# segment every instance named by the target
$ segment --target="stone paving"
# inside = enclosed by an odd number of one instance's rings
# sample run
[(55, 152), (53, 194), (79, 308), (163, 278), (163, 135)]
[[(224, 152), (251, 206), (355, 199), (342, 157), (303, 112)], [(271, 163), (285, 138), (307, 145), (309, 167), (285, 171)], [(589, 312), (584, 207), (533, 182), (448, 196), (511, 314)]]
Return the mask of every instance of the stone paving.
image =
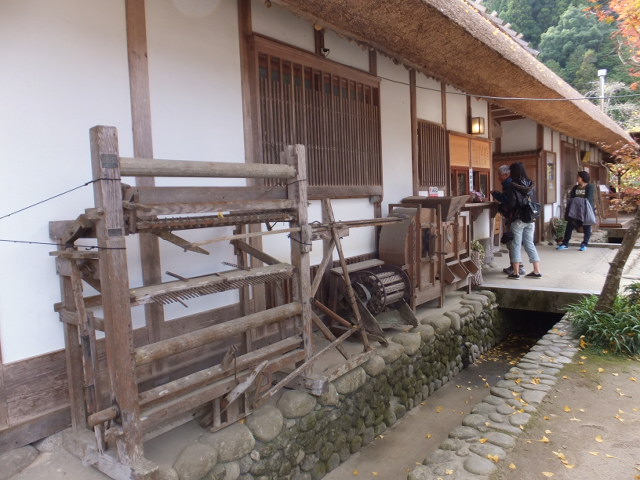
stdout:
[(464, 418), (461, 425), (450, 432), (448, 439), (442, 443), (438, 449), (408, 475), (408, 480), (486, 480), (497, 469), (496, 463), (507, 458), (508, 452), (515, 446), (516, 440), (539, 406), (557, 381), (558, 375), (564, 365), (571, 362), (578, 349), (578, 341), (572, 337), (570, 322), (564, 317), (545, 335), (532, 348), (515, 367), (511, 368), (504, 378), (490, 389), (490, 394), (480, 403), (473, 407), (471, 413)]

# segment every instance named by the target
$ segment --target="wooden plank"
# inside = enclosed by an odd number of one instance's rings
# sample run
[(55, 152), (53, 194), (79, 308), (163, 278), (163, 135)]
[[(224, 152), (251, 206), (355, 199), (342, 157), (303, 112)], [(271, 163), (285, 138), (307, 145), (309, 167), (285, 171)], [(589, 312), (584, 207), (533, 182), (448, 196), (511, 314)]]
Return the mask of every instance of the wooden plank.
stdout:
[(273, 210), (283, 210), (293, 208), (293, 203), (289, 200), (275, 199), (277, 200), (241, 201), (215, 201), (200, 203), (177, 203), (153, 205), (139, 204), (134, 205), (139, 211), (147, 215), (164, 215), (187, 214), (217, 212), (240, 211)]
[(269, 265), (279, 264), (283, 262), (250, 245), (240, 240), (234, 240), (233, 242), (236, 247), (244, 252)]
[(169, 160), (149, 158), (140, 158), (120, 157), (121, 176), (158, 177), (201, 177), (224, 178), (263, 178), (286, 179), (295, 177), (295, 170), (287, 165), (273, 164), (253, 164), (226, 162), (193, 161), (185, 160)]
[(286, 188), (281, 186), (258, 186), (238, 187), (222, 186), (220, 187), (138, 187), (134, 189), (132, 193), (136, 203), (145, 204), (180, 203), (205, 203), (209, 202), (213, 199), (226, 202), (233, 201), (248, 201), (282, 199), (286, 199)]
[(232, 375), (235, 369), (242, 370), (253, 367), (265, 360), (273, 358), (288, 352), (300, 346), (302, 342), (301, 336), (295, 336), (246, 354), (238, 356), (227, 369), (221, 365), (216, 365), (207, 369), (199, 371), (163, 385), (141, 392), (139, 396), (141, 407), (146, 408), (159, 402), (165, 401), (185, 392), (208, 384), (218, 380), (225, 376)]
[(330, 186), (309, 186), (308, 191), (308, 195), (309, 199), (318, 200), (324, 198), (331, 198), (335, 199), (348, 198), (363, 198), (383, 194), (383, 187), (381, 186), (370, 185), (358, 186), (343, 186), (334, 184)]
[(22, 447), (67, 428), (71, 425), (70, 409), (68, 403), (56, 408), (30, 417), (24, 417), (16, 422), (12, 422), (11, 426), (4, 428), (0, 428), (0, 454)]
[(419, 177), (418, 154), (418, 133), (417, 110), (417, 100), (416, 77), (416, 73), (415, 69), (411, 69), (409, 72), (410, 83), (409, 81), (410, 95), (410, 114), (411, 136), (412, 169), (412, 181), (413, 195), (419, 195)]
[(107, 362), (114, 400), (120, 407), (123, 432), (122, 441), (118, 443), (118, 460), (128, 466), (144, 456), (140, 426), (133, 348), (132, 322), (129, 298), (128, 271), (126, 254), (125, 229), (122, 207), (122, 190), (120, 181), (121, 173), (118, 168), (118, 141), (117, 132), (114, 127), (95, 126), (90, 130), (93, 179), (103, 179), (94, 184), (94, 196), (97, 208), (103, 208), (103, 215), (96, 225), (98, 244), (100, 251), (100, 276), (102, 291), (105, 326)]
[[(348, 274), (358, 271), (379, 266), (384, 265), (384, 261), (377, 259), (371, 259), (360, 262), (348, 264), (346, 267)], [(330, 270), (333, 274), (339, 275), (343, 275), (344, 271), (342, 267), (335, 267)]]
[(301, 303), (291, 303), (245, 316), (222, 324), (216, 325), (144, 346), (135, 349), (134, 356), (136, 364), (141, 365), (183, 351), (203, 345), (207, 343), (241, 333), (249, 329), (279, 321), (300, 314), (302, 310)]

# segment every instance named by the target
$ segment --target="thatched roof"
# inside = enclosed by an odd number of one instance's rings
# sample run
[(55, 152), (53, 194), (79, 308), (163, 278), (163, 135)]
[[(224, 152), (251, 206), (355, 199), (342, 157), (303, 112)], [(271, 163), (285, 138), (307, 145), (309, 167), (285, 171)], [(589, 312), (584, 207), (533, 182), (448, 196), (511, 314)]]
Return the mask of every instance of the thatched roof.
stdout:
[[(465, 0), (274, 0), (286, 8), (307, 19), (374, 48), (428, 75), (439, 79), (467, 93), (484, 96), (527, 98), (580, 98), (580, 94), (539, 61), (516, 40)], [(493, 102), (570, 136), (603, 146), (610, 152), (625, 143), (633, 143), (632, 139), (623, 129), (588, 100), (543, 101), (510, 100), (504, 99)]]

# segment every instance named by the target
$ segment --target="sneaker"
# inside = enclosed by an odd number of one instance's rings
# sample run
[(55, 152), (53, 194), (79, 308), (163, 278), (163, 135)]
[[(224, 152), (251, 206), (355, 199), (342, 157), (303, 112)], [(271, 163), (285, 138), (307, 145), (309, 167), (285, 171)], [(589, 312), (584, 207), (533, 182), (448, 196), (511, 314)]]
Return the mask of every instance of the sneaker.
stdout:
[(565, 250), (569, 248), (567, 245), (562, 244), (557, 247), (556, 246), (556, 250)]
[(540, 273), (532, 272), (528, 274), (527, 273), (526, 277), (534, 278), (538, 279), (542, 278), (542, 274)]
[(520, 275), (513, 273), (511, 273), (507, 278), (509, 279), (518, 280), (520, 279)]
[(581, 245), (579, 249), (579, 251), (586, 251), (587, 249), (588, 248), (584, 245)]

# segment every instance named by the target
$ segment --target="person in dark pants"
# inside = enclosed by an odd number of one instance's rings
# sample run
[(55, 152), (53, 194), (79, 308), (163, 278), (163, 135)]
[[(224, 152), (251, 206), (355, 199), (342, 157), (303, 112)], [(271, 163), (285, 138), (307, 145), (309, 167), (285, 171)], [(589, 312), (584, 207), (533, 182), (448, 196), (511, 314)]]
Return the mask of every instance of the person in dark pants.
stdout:
[[(504, 221), (504, 232), (510, 232), (510, 223), (508, 220), (508, 216), (504, 209), (504, 204), (506, 200), (505, 192), (506, 192), (512, 180), (509, 165), (501, 165), (498, 169), (498, 174), (502, 188), (502, 192), (496, 190), (491, 192), (491, 193), (495, 200), (501, 204), (499, 211), (503, 215)], [(512, 272), (513, 274), (511, 240), (506, 244), (509, 254), (509, 266), (502, 271), (509, 276)], [(520, 265), (519, 275), (526, 275), (526, 270)]]
[(567, 250), (573, 231), (577, 227), (582, 226), (584, 234), (583, 240), (579, 248), (580, 251), (586, 251), (591, 235), (591, 226), (596, 223), (595, 214), (595, 202), (596, 186), (590, 183), (590, 177), (589, 173), (585, 171), (580, 171), (577, 177), (577, 183), (570, 192), (565, 217), (567, 224), (564, 237), (562, 242), (557, 248), (557, 250)]

